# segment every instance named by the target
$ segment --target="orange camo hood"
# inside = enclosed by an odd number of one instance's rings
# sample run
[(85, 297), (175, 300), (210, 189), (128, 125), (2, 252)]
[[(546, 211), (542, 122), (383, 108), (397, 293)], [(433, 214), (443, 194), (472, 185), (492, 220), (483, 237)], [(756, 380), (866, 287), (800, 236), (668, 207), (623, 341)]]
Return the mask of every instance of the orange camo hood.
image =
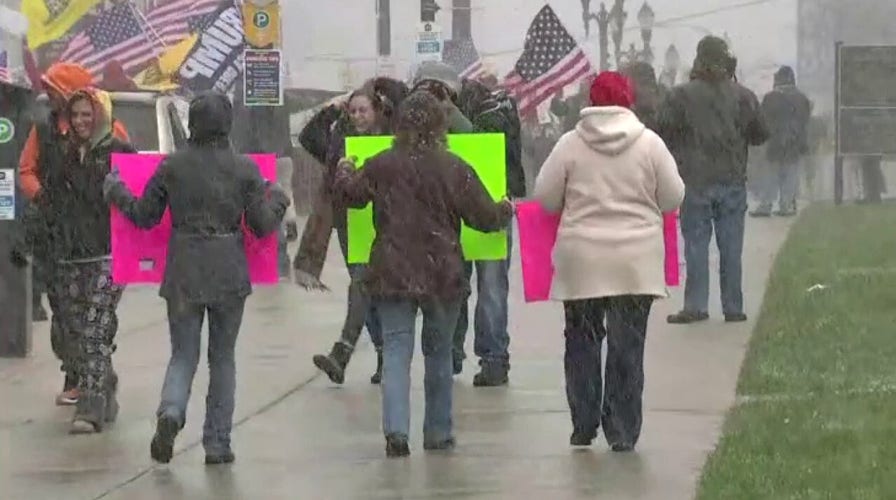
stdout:
[(48, 68), (42, 79), (47, 86), (52, 88), (61, 94), (67, 99), (75, 92), (91, 86), (93, 82), (93, 78), (89, 72), (81, 65), (71, 63), (61, 62), (52, 65)]

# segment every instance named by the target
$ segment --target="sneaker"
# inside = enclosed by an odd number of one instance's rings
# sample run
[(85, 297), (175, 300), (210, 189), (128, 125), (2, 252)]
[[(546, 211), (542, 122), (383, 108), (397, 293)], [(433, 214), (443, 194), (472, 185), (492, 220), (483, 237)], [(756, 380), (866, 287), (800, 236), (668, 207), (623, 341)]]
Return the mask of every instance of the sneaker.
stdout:
[(746, 322), (748, 319), (747, 315), (743, 313), (738, 313), (734, 314), (725, 314), (725, 322), (731, 323)]
[(230, 464), (235, 461), (235, 456), (232, 451), (228, 451), (220, 454), (206, 454), (205, 461), (205, 465), (215, 465)]
[(57, 396), (55, 401), (57, 406), (72, 406), (77, 405), (80, 395), (78, 388), (73, 388), (64, 391)]
[(72, 423), (69, 432), (70, 434), (75, 435), (92, 434), (100, 432), (100, 428), (94, 423), (84, 419), (80, 419), (76, 418)]
[(705, 321), (709, 319), (709, 314), (705, 312), (700, 312), (680, 311), (680, 312), (667, 316), (667, 323), (672, 324), (690, 324)]
[(158, 417), (157, 423), (156, 432), (152, 440), (150, 450), (152, 459), (159, 463), (166, 464), (170, 462), (173, 456), (173, 450), (175, 439), (179, 431), (179, 425), (174, 419), (166, 415)]
[(390, 458), (395, 458), (406, 457), (410, 455), (408, 440), (406, 436), (399, 434), (391, 434), (386, 437), (386, 455)]
[(795, 210), (787, 209), (789, 210), (779, 210), (774, 213), (775, 216), (782, 217), (793, 217), (797, 215), (797, 211)]
[(771, 217), (772, 214), (771, 209), (759, 209), (752, 211), (749, 213), (750, 217), (757, 218), (766, 218)]

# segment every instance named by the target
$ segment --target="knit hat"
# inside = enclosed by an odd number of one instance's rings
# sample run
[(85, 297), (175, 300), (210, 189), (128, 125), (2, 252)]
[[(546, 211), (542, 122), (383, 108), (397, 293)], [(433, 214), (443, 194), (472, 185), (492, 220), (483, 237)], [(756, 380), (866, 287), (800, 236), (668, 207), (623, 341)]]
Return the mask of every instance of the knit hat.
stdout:
[(617, 106), (627, 108), (631, 108), (635, 101), (635, 94), (630, 80), (621, 73), (613, 71), (605, 71), (597, 76), (591, 86), (590, 91), (590, 99), (593, 106)]
[(426, 61), (420, 64), (413, 81), (415, 86), (427, 80), (438, 82), (446, 86), (449, 90), (455, 94), (459, 94), (461, 87), (461, 81), (458, 72), (447, 64), (435, 61)]
[(82, 66), (77, 64), (61, 62), (50, 66), (42, 78), (44, 84), (49, 88), (51, 88), (67, 99), (76, 91), (85, 89), (93, 84), (93, 76)]

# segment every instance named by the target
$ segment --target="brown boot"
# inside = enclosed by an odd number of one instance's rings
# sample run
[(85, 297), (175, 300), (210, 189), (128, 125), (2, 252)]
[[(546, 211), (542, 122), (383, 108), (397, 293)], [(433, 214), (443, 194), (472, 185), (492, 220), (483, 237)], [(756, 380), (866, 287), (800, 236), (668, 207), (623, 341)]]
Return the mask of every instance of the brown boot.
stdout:
[(338, 342), (334, 344), (330, 354), (326, 355), (314, 355), (313, 360), (315, 366), (326, 374), (333, 383), (340, 384), (344, 382), (345, 369), (352, 355), (352, 350), (348, 345)]

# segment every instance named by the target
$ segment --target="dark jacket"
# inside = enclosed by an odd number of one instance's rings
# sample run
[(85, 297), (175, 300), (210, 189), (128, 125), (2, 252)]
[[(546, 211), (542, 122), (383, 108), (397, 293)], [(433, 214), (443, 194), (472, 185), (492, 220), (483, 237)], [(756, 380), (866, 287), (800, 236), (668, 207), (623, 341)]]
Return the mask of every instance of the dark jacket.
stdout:
[(342, 108), (336, 105), (330, 105), (325, 107), (313, 116), (299, 134), (299, 142), (303, 148), (321, 163), (325, 163), (331, 140), (331, 135), (340, 123), (344, 124), (346, 120)]
[(526, 196), (526, 181), (522, 158), (522, 149), (521, 126), (518, 110), (516, 103), (506, 92), (500, 91), (486, 94), (483, 99), (471, 103), (471, 108), (466, 114), (471, 117), (474, 133), (503, 133), (505, 137), (505, 148), (507, 189), (509, 195), (514, 198), (522, 198)]
[(587, 96), (580, 93), (564, 99), (558, 94), (552, 99), (550, 106), (550, 112), (556, 116), (561, 122), (562, 133), (566, 133), (575, 129), (580, 119), (580, 111), (589, 105)]
[(794, 85), (780, 85), (764, 97), (761, 108), (770, 133), (766, 151), (768, 160), (777, 163), (792, 163), (808, 152), (808, 128), (811, 115), (811, 101)]
[(384, 298), (457, 300), (464, 296), (469, 285), (465, 283), (463, 257), (460, 244), (461, 221), (480, 231), (497, 231), (506, 227), (512, 216), (512, 207), (505, 203), (495, 203), (471, 167), (452, 153), (440, 150), (412, 154), (393, 148), (369, 160), (361, 171), (345, 167), (338, 169), (335, 189), (350, 207), (362, 208), (372, 201), (376, 234), (365, 279), (368, 295)]
[(716, 184), (744, 185), (746, 181), (746, 171), (749, 145), (761, 145), (769, 136), (760, 112), (758, 99), (750, 90), (730, 80), (714, 81), (696, 79), (671, 90), (660, 109), (657, 119), (657, 131), (664, 140), (678, 163), (681, 176), (689, 189), (698, 189)]
[(312, 211), (304, 228), (294, 263), (294, 268), (311, 275), (319, 279), (325, 262), (333, 229), (336, 229), (343, 256), (347, 257), (347, 209), (342, 200), (334, 194), (333, 187), (337, 163), (345, 154), (345, 137), (354, 135), (346, 117), (331, 125), (332, 130), (328, 135), (330, 143), (324, 157), (322, 181), (313, 205)]
[(162, 297), (202, 304), (211, 304), (249, 295), (251, 290), (241, 222), (245, 218), (246, 226), (261, 238), (277, 230), (290, 200), (281, 191), (273, 190), (269, 193), (256, 165), (249, 158), (233, 153), (228, 140), (232, 118), (230, 102), (222, 94), (203, 94), (190, 104), (191, 145), (165, 159), (149, 181), (141, 198), (135, 198), (121, 182), (111, 192), (111, 200), (140, 228), (150, 228), (158, 224), (166, 209), (170, 207), (173, 230), (168, 250), (166, 271), (160, 291)]
[(63, 164), (46, 172), (40, 199), (47, 213), (51, 214), (50, 225), (50, 257), (57, 261), (87, 259), (111, 255), (110, 207), (103, 197), (103, 183), (106, 176), (111, 170), (111, 154), (116, 153), (137, 153), (131, 144), (108, 135), (88, 150), (82, 160), (75, 145), (71, 145), (65, 153)]

